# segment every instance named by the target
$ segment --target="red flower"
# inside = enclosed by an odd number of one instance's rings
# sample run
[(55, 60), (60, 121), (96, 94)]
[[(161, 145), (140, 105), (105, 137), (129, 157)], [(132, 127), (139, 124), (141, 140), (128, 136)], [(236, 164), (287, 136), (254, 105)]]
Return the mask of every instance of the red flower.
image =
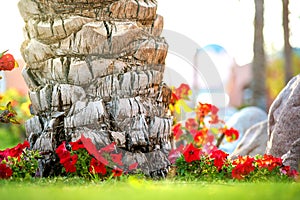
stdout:
[(204, 119), (211, 111), (211, 109), (212, 105), (210, 104), (206, 104), (208, 103), (203, 104), (199, 102), (199, 103), (196, 109), (196, 117), (199, 119), (200, 123), (204, 123)]
[(0, 179), (7, 179), (12, 176), (13, 172), (11, 168), (10, 168), (5, 164), (0, 164)]
[(232, 169), (232, 176), (234, 179), (238, 179), (239, 180), (243, 179), (246, 174), (247, 176), (247, 173), (245, 173), (244, 166), (241, 164), (236, 165), (238, 166), (234, 166), (236, 167)]
[(9, 156), (12, 157), (19, 158), (21, 154), (22, 154), (24, 149), (30, 147), (30, 145), (28, 141), (24, 141), (24, 143), (22, 144), (20, 143), (16, 146), (12, 148), (8, 148), (3, 151), (0, 151), (0, 162), (5, 159)]
[(232, 161), (233, 165), (243, 164), (248, 163), (248, 164), (251, 163), (251, 165), (254, 161), (254, 158), (253, 158), (249, 156), (238, 156), (238, 158), (234, 160), (233, 159), (233, 163)]
[(94, 158), (92, 158), (90, 162), (90, 167), (89, 169), (90, 173), (95, 174), (95, 173), (105, 175), (107, 173), (105, 165), (99, 161)]
[(9, 70), (10, 72), (13, 68), (18, 67), (18, 63), (15, 61), (14, 57), (10, 54), (4, 54), (6, 51), (2, 53), (1, 52), (0, 61), (0, 71), (5, 70)]
[(182, 129), (181, 128), (181, 124), (179, 123), (175, 125), (174, 125), (172, 129), (172, 130), (174, 134), (175, 140), (178, 140), (183, 133)]
[(179, 99), (176, 95), (174, 91), (172, 91), (170, 102), (170, 104), (174, 105)]
[(62, 144), (57, 147), (56, 152), (56, 153), (59, 157), (61, 159), (65, 157), (71, 156), (70, 155), (70, 153), (66, 148), (65, 140)]
[(188, 131), (192, 132), (197, 130), (198, 128), (198, 124), (194, 118), (191, 118), (187, 119), (185, 123), (185, 127)]
[(290, 177), (292, 177), (296, 179), (297, 179), (299, 175), (298, 171), (290, 168), (290, 166), (284, 166), (280, 168), (281, 173), (286, 175)]
[(78, 157), (78, 155), (76, 154), (71, 156), (71, 154), (66, 148), (65, 140), (56, 150), (56, 152), (60, 159), (60, 163), (63, 165), (66, 170), (66, 172), (76, 172), (76, 168), (75, 165), (77, 161)]
[(84, 146), (80, 138), (79, 140), (78, 140), (74, 142), (70, 142), (70, 144), (72, 148), (73, 151), (77, 151), (76, 150), (84, 148)]
[(272, 157), (274, 156), (270, 155), (265, 154), (263, 157), (263, 158), (256, 160), (256, 164), (257, 163), (259, 168), (266, 168), (270, 171), (272, 171), (274, 168), (282, 166), (282, 159), (280, 158)]
[(7, 114), (7, 117), (10, 118), (14, 117), (15, 115), (15, 114), (10, 112), (10, 113)]
[(194, 140), (197, 145), (203, 145), (204, 142), (206, 138), (208, 131), (208, 129), (204, 128), (204, 129), (196, 131), (194, 135)]
[(9, 155), (9, 150), (11, 149), (8, 148), (2, 151), (0, 149), (0, 164), (2, 160), (6, 160)]
[(178, 100), (183, 99), (188, 100), (189, 98), (190, 93), (191, 95), (191, 90), (189, 86), (190, 85), (185, 84), (181, 84), (178, 88), (174, 89), (175, 88), (172, 88), (172, 92), (170, 102), (171, 105), (175, 105), (177, 101), (180, 101)]
[(114, 177), (118, 177), (122, 175), (123, 172), (122, 169), (115, 167), (112, 171)]
[(227, 127), (224, 128), (223, 129), (222, 127), (221, 132), (224, 134), (227, 141), (230, 142), (236, 141), (239, 137), (239, 132), (235, 129), (233, 128), (227, 129)]
[(193, 161), (200, 160), (200, 156), (201, 150), (198, 148), (194, 147), (194, 146), (192, 143), (188, 145), (185, 150), (183, 154), (186, 162), (188, 162), (188, 163)]
[(209, 123), (214, 124), (219, 123), (217, 122), (221, 122), (220, 121), (217, 114), (219, 110), (217, 107), (211, 104), (205, 103), (203, 104), (199, 102), (199, 103), (196, 109), (196, 116), (200, 123), (204, 123), (204, 119), (210, 112), (211, 114), (211, 121), (210, 119)]
[(123, 166), (122, 159), (122, 154), (120, 153), (118, 154), (110, 154), (112, 161), (120, 166)]
[(68, 172), (72, 173), (76, 172), (76, 167), (75, 165), (78, 159), (78, 155), (76, 154), (72, 156), (71, 156), (64, 161), (63, 165), (65, 168), (67, 173)]
[(253, 166), (254, 160), (255, 159), (248, 156), (244, 156), (244, 157), (239, 156), (236, 160), (233, 161), (233, 165), (237, 165), (233, 168), (232, 173), (232, 177), (236, 179), (242, 179), (247, 175), (251, 173), (251, 172), (255, 170), (255, 167)]
[(230, 155), (226, 153), (221, 150), (215, 150), (214, 152), (213, 150), (210, 156), (210, 158), (214, 159), (214, 166), (218, 168), (219, 172), (221, 170), (227, 158), (228, 155)]
[(181, 84), (175, 91), (175, 95), (176, 95), (178, 99), (188, 99), (188, 96), (191, 94), (191, 90), (188, 84)]

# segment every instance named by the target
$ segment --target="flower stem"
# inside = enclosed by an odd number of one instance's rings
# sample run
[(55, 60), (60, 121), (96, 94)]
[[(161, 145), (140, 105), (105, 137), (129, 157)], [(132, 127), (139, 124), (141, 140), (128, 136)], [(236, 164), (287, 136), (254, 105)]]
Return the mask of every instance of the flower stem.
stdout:
[(218, 138), (216, 146), (218, 149), (219, 147), (225, 136), (225, 135), (223, 132), (222, 135)]

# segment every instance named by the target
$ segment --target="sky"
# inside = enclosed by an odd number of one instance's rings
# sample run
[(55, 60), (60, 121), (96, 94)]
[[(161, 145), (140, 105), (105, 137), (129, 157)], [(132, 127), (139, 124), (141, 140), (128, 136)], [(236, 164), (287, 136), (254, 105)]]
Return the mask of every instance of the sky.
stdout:
[[(243, 64), (251, 61), (252, 57), (254, 5), (253, 0), (158, 0), (158, 13), (164, 17), (164, 29), (171, 30), (180, 33), (193, 40), (201, 46), (213, 43), (219, 44), (225, 48), (229, 53), (235, 57), (238, 63)], [(0, 39), (1, 49), (8, 49), (18, 57), (20, 57), (19, 48), (24, 39), (22, 29), (24, 24), (17, 7), (18, 0), (8, 0), (1, 4), (0, 20), (1, 24)], [(281, 0), (265, 0), (265, 28), (264, 32), (265, 36), (266, 50), (271, 53), (282, 48), (283, 42), (283, 35), (281, 17)], [(300, 4), (299, 0), (290, 0), (291, 38), (292, 46), (300, 47), (300, 41), (296, 36), (300, 35)]]
[[(253, 31), (254, 9), (254, 0), (185, 0), (184, 2), (179, 0), (160, 0), (158, 6), (158, 13), (164, 16), (165, 24), (165, 29), (170, 29), (180, 32), (196, 41), (200, 46), (204, 46), (208, 44), (215, 43), (219, 44), (225, 48), (230, 54), (236, 58), (237, 62), (241, 65), (251, 62), (253, 55), (252, 51), (253, 45)], [(282, 16), (281, 17), (282, 7), (281, 0), (265, 0), (265, 26), (264, 31), (266, 50), (269, 54), (273, 53), (278, 50), (282, 49), (283, 43)], [(300, 47), (300, 40), (296, 37), (300, 35), (300, 1), (296, 0), (290, 0), (291, 42), (293, 46)]]
[[(237, 63), (239, 65), (244, 65), (251, 62), (253, 55), (253, 36), (254, 4), (254, 0), (158, 0), (158, 8), (157, 13), (164, 17), (164, 29), (169, 30), (182, 35), (186, 38), (192, 41), (200, 47), (203, 47), (210, 44), (217, 44), (222, 46)], [(21, 58), (20, 47), (24, 40), (23, 29), (24, 23), (19, 13), (17, 5), (19, 0), (7, 0), (1, 4), (0, 21), (1, 25), (0, 34), (0, 51), (8, 49), (17, 59)], [(282, 5), (281, 0), (265, 0), (265, 26), (264, 30), (265, 44), (265, 49), (269, 55), (282, 49), (283, 45), (282, 14)], [(300, 47), (300, 40), (298, 37), (300, 34), (300, 0), (290, 0), (290, 11), (291, 43), (293, 47)], [(191, 63), (184, 59), (180, 55), (176, 55), (170, 50), (166, 61), (166, 65), (172, 68), (180, 67), (186, 69), (191, 68)], [(191, 49), (191, 54), (197, 51), (195, 49)]]

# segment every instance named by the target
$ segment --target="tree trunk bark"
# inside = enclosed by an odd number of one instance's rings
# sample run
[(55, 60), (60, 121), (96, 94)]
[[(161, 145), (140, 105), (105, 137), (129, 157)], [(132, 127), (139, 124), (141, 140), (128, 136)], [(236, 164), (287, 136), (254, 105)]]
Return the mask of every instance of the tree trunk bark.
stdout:
[(255, 17), (254, 24), (255, 28), (254, 33), (254, 43), (253, 47), (254, 55), (253, 59), (252, 68), (253, 80), (250, 86), (251, 89), (253, 93), (251, 101), (252, 106), (257, 106), (263, 109), (264, 110), (266, 110), (266, 88), (265, 84), (266, 72), (265, 62), (264, 41), (263, 35), (264, 19), (264, 0), (255, 0)]
[(283, 21), (284, 39), (284, 58), (285, 83), (287, 84), (293, 76), (292, 65), (292, 47), (291, 47), (289, 39), (290, 39), (289, 19), (289, 7), (288, 9), (289, 4), (289, 0), (282, 0), (283, 8)]
[(170, 163), (168, 159), (168, 153), (171, 148), (171, 132), (172, 120), (168, 114), (168, 106), (171, 94), (170, 89), (162, 83), (168, 46), (164, 39), (160, 36), (163, 26), (163, 18), (156, 14), (157, 4), (155, 0), (41, 0), (20, 0), (19, 5), (19, 10), (26, 24), (25, 28), (27, 37), (22, 46), (22, 53), (27, 65), (22, 74), (30, 90), (29, 95), (32, 103), (33, 117), (26, 122), (26, 131), (32, 148), (42, 151), (44, 157), (40, 163), (40, 169), (43, 176), (53, 175), (58, 164), (58, 160), (55, 154), (55, 149), (64, 141), (75, 141), (83, 134), (91, 139), (98, 149), (115, 142), (119, 150), (123, 152), (123, 163), (127, 164), (138, 163), (138, 168), (147, 175), (160, 176), (165, 176)]

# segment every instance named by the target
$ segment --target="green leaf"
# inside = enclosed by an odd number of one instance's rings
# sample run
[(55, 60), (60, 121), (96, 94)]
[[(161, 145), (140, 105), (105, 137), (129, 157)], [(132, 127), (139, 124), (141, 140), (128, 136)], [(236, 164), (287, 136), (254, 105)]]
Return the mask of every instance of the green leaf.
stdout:
[(14, 110), (11, 104), (11, 102), (8, 102), (6, 106), (6, 108), (9, 112), (15, 114), (13, 115), (17, 115), (16, 111)]
[(210, 128), (211, 133), (215, 134), (216, 135), (220, 133), (218, 132), (220, 132), (218, 128), (214, 127)]
[(180, 107), (181, 108), (179, 104), (177, 102), (174, 106), (175, 112), (179, 114), (181, 113)]
[(12, 118), (11, 119), (10, 117), (9, 122), (15, 124), (20, 124), (16, 119)]
[(188, 106), (186, 102), (187, 101), (185, 101), (181, 99), (177, 102), (178, 105), (182, 107), (185, 112), (191, 112), (194, 110)]
[(3, 51), (1, 54), (0, 52), (0, 57), (1, 59), (3, 55), (7, 52), (9, 51), (7, 50)]

